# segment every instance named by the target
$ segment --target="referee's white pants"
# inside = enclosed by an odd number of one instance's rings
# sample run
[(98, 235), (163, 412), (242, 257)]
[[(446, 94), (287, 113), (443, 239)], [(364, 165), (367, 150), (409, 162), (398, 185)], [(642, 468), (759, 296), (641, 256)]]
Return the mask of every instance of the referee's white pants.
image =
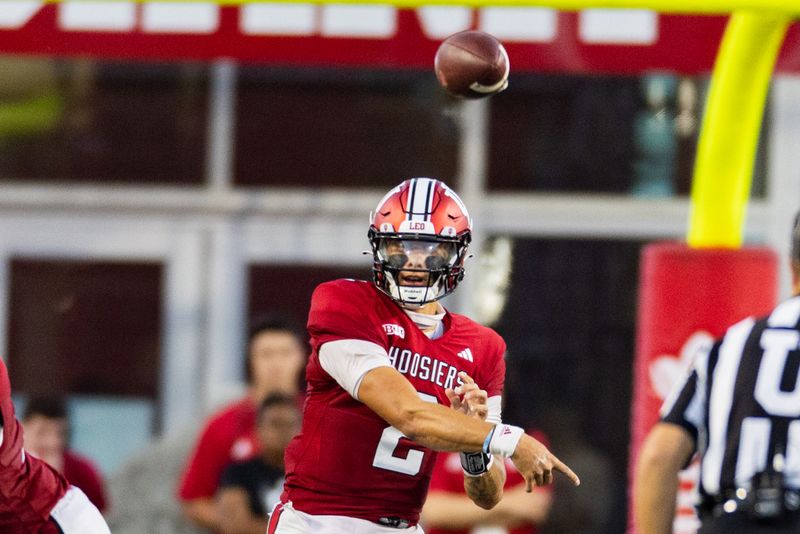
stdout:
[(267, 533), (272, 534), (424, 534), (423, 530), (419, 525), (407, 528), (395, 528), (383, 526), (366, 520), (344, 516), (326, 515), (311, 515), (294, 509), (291, 502), (283, 504), (279, 503), (273, 510), (269, 519)]

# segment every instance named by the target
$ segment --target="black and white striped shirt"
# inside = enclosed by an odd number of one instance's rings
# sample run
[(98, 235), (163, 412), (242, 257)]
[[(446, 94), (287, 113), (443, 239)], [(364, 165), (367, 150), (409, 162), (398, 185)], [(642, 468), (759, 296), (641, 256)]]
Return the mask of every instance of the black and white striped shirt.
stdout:
[(699, 352), (687, 377), (677, 385), (662, 407), (662, 421), (680, 425), (690, 432), (702, 457), (699, 491), (702, 497), (721, 498), (727, 491), (750, 486), (750, 480), (755, 473), (764, 470), (778, 452), (785, 455), (784, 469), (787, 487), (800, 489), (800, 340), (800, 295), (779, 304), (768, 317), (760, 320), (749, 318), (729, 328), (722, 338)]

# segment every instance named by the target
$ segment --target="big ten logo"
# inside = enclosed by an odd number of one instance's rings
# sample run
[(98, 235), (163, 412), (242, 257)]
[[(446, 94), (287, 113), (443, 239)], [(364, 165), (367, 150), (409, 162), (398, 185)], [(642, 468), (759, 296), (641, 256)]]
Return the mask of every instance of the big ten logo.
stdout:
[(387, 335), (391, 335), (399, 337), (404, 339), (405, 335), (404, 328), (399, 325), (395, 324), (383, 324), (383, 328)]

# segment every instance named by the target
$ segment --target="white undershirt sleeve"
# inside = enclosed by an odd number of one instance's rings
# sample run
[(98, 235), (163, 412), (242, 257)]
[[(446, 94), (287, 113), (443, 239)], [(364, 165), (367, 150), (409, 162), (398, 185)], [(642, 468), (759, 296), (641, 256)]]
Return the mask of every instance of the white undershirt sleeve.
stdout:
[(496, 395), (494, 396), (488, 397), (487, 402), (488, 413), (485, 421), (494, 424), (500, 424), (502, 421), (502, 395)]
[(367, 372), (379, 367), (387, 366), (391, 367), (389, 357), (385, 349), (379, 345), (368, 341), (351, 339), (331, 341), (323, 344), (319, 350), (319, 360), (324, 370), (344, 389), (354, 398), (358, 400), (358, 391), (362, 378)]

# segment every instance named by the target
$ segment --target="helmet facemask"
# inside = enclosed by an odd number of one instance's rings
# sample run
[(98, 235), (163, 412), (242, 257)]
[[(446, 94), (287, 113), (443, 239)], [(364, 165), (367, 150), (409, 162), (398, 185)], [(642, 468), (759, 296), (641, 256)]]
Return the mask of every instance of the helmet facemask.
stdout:
[(415, 308), (438, 300), (451, 293), (463, 277), (463, 263), (469, 241), (469, 233), (460, 237), (448, 237), (414, 234), (385, 234), (371, 231), (369, 236), (373, 254), (373, 272), (376, 285), (380, 290), (405, 307)]
[(378, 289), (406, 308), (417, 308), (440, 299), (453, 292), (464, 275), (463, 265), (471, 238), (472, 224), (467, 209), (457, 194), (441, 181), (420, 177), (406, 180), (386, 194), (370, 217), (369, 239), (372, 248), (374, 281)]

